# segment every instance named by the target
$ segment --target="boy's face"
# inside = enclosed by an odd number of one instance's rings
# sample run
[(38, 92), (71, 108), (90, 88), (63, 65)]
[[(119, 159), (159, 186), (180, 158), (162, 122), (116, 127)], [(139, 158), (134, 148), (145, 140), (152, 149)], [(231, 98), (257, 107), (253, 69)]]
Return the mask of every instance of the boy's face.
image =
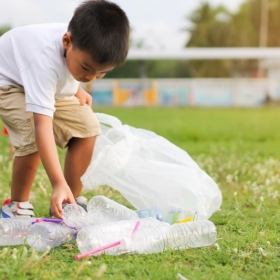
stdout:
[(87, 52), (84, 52), (76, 48), (73, 48), (73, 45), (71, 41), (71, 35), (68, 31), (63, 37), (62, 41), (64, 46), (67, 65), (69, 70), (72, 75), (76, 80), (85, 83), (97, 79), (104, 77), (106, 73), (110, 72), (113, 69), (115, 65), (101, 64), (95, 62)]

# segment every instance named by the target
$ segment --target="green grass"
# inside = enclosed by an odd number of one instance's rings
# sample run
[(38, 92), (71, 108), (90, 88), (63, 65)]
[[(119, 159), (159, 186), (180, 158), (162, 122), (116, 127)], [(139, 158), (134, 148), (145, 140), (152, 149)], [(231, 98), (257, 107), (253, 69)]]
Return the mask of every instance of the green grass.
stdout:
[[(154, 131), (187, 151), (193, 158), (218, 184), (223, 194), (223, 203), (220, 211), (214, 214), (211, 219), (217, 227), (218, 237), (216, 245), (206, 248), (172, 251), (151, 255), (132, 255), (91, 257), (81, 261), (75, 261), (74, 256), (79, 252), (75, 244), (67, 244), (51, 250), (48, 254), (38, 253), (25, 246), (9, 247), (7, 253), (4, 248), (0, 248), (0, 279), (7, 279), (176, 279), (177, 272), (189, 279), (279, 279), (280, 235), (279, 187), (280, 183), (280, 132), (279, 128), (280, 112), (279, 108), (237, 109), (146, 108), (107, 108), (101, 107), (94, 110), (116, 116), (124, 123)], [(38, 217), (47, 215), (51, 190), (46, 174), (41, 167), (35, 180), (30, 199), (35, 207)], [(12, 164), (10, 159), (7, 138), (0, 137), (1, 152), (0, 161), (1, 168), (0, 199), (8, 198)], [(120, 194), (106, 187), (102, 187), (94, 191), (85, 191), (84, 195), (89, 198), (98, 193), (103, 194), (124, 204), (129, 205)], [(63, 151), (59, 151), (63, 165)]]

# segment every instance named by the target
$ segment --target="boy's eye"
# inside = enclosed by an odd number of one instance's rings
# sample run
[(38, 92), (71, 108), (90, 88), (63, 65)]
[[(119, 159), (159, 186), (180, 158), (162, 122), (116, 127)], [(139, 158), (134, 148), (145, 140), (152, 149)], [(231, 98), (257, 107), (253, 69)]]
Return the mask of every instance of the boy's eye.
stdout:
[(82, 68), (87, 71), (90, 70), (82, 65)]

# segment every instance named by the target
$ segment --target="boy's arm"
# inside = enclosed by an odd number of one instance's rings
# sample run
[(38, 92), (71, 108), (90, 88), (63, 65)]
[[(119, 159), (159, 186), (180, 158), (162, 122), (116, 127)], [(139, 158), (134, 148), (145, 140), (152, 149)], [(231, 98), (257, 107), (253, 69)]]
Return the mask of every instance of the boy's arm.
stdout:
[(76, 203), (72, 193), (64, 177), (60, 164), (53, 134), (52, 118), (48, 116), (35, 113), (33, 113), (34, 118), (36, 143), (40, 157), (48, 176), (53, 188), (53, 191), (51, 199), (51, 210), (54, 215), (59, 218), (62, 218), (63, 211), (62, 208), (62, 203), (67, 202), (72, 203)]
[(81, 107), (82, 105), (87, 104), (91, 107), (92, 105), (92, 96), (87, 92), (80, 86), (79, 87), (77, 93), (74, 95), (79, 99)]

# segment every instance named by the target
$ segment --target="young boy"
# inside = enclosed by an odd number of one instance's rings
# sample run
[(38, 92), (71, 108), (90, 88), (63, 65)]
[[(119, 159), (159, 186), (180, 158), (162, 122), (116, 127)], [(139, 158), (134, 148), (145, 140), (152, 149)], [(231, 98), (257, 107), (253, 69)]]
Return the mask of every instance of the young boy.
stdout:
[[(63, 212), (62, 203), (76, 203), (85, 206), (85, 198), (79, 196), (83, 187), (80, 178), (86, 170), (91, 160), (96, 136), (101, 133), (98, 122), (91, 108), (91, 96), (80, 87), (79, 82), (87, 82), (102, 77), (116, 66), (124, 62), (128, 53), (129, 37), (129, 22), (125, 13), (120, 7), (113, 3), (102, 0), (90, 0), (81, 4), (76, 10), (68, 26), (59, 23), (26, 26), (13, 29), (0, 37), (0, 116), (9, 133), (11, 141), (15, 148), (11, 188), (11, 198), (5, 201), (1, 209), (1, 217), (34, 216), (33, 207), (29, 201), (29, 193), (41, 159), (53, 189), (50, 206), (51, 213), (61, 219)], [(65, 160), (64, 175), (61, 168), (55, 144), (62, 148), (68, 147)]]

